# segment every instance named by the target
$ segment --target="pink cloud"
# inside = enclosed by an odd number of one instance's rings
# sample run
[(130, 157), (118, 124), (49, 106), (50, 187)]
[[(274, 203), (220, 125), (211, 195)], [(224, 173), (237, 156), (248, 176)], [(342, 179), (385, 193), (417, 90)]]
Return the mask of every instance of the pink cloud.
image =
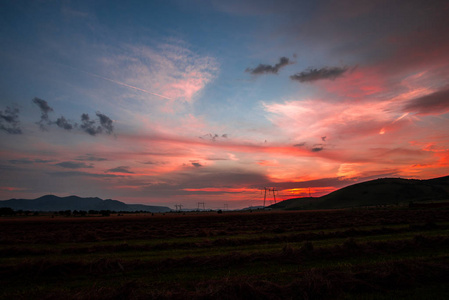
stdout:
[[(124, 54), (102, 59), (103, 65), (111, 81), (116, 81), (152, 93), (162, 96), (166, 100), (188, 102), (192, 102), (197, 94), (212, 80), (215, 78), (219, 68), (217, 61), (212, 57), (202, 56), (189, 50), (181, 41), (176, 41), (171, 44), (160, 44), (153, 48), (146, 46), (134, 46), (128, 45)], [(147, 95), (140, 97), (143, 101), (147, 101), (152, 100)], [(155, 100), (162, 100), (162, 97), (156, 97)], [(172, 109), (170, 105), (163, 109)], [(139, 98), (139, 97), (133, 94), (133, 98)]]
[(275, 160), (259, 160), (258, 159), (257, 164), (264, 166), (277, 166), (278, 164), (279, 163)]
[(355, 139), (361, 136), (372, 135), (376, 135), (383, 126), (394, 121), (398, 116), (397, 112), (387, 110), (390, 103), (378, 102), (353, 102), (349, 101), (341, 102), (329, 102), (321, 100), (305, 100), (303, 101), (288, 101), (284, 103), (265, 104), (265, 109), (273, 115), (269, 119), (290, 136), (294, 136), (299, 141), (306, 140), (316, 140), (324, 135), (329, 138), (348, 139)]

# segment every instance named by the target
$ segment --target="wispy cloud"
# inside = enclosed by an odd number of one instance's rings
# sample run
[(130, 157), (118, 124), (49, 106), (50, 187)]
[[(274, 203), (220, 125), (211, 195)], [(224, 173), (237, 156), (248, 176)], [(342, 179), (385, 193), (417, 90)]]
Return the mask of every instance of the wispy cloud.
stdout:
[(97, 112), (96, 115), (98, 117), (99, 121), (100, 124), (98, 125), (96, 120), (90, 118), (89, 114), (85, 113), (84, 112), (81, 116), (81, 123), (79, 126), (80, 129), (90, 135), (94, 136), (98, 134), (100, 134), (104, 132), (109, 135), (112, 134), (114, 129), (113, 122), (109, 117), (104, 114)]
[(154, 47), (144, 46), (131, 46), (125, 47), (124, 53), (113, 57), (103, 58), (105, 72), (118, 75), (113, 78), (99, 77), (106, 80), (145, 92), (150, 93), (162, 98), (173, 101), (192, 102), (197, 94), (210, 82), (215, 78), (219, 69), (219, 64), (215, 58), (207, 56), (203, 56), (188, 49), (182, 41), (176, 42), (174, 41), (170, 43), (162, 43), (158, 44)]
[(48, 113), (54, 111), (45, 100), (35, 97), (32, 101), (40, 108), (41, 112), (41, 119), (38, 123), (41, 129), (42, 130), (47, 131), (49, 126), (54, 125), (65, 130), (69, 131), (73, 129), (79, 129), (90, 135), (94, 136), (101, 133), (112, 134), (114, 130), (113, 121), (106, 115), (100, 112), (96, 112), (96, 116), (98, 117), (99, 123), (98, 125), (96, 120), (90, 118), (89, 113), (83, 113), (81, 116), (81, 124), (79, 125), (76, 123), (72, 123), (63, 116), (59, 117), (55, 122), (50, 119)]
[(64, 119), (66, 118), (62, 116), (55, 121), (56, 125), (61, 128), (66, 130), (70, 130), (77, 126), (76, 125), (71, 124), (68, 120)]
[(315, 144), (311, 149), (312, 152), (318, 152), (323, 150), (324, 149), (324, 145), (322, 144)]
[(19, 114), (20, 110), (18, 108), (14, 108), (6, 107), (5, 111), (0, 111), (0, 129), (5, 131), (10, 134), (22, 134), (22, 131), (20, 127)]
[(104, 172), (107, 173), (121, 173), (134, 174), (134, 172), (130, 171), (130, 167), (128, 166), (120, 166), (118, 167), (109, 169)]
[(47, 126), (52, 124), (52, 123), (49, 118), (49, 117), (48, 113), (53, 112), (53, 108), (50, 107), (46, 101), (37, 97), (36, 97), (31, 101), (34, 103), (38, 106), (41, 112), (41, 118), (39, 122), (37, 123), (39, 126), (41, 130), (47, 130)]
[(107, 116), (106, 115), (99, 112), (96, 112), (97, 117), (99, 118), (101, 127), (104, 129), (107, 134), (111, 134), (113, 132), (114, 128), (112, 123), (114, 122)]
[(50, 160), (36, 159), (30, 159), (26, 158), (24, 159), (19, 159), (9, 160), (10, 163), (15, 164), (26, 164), (41, 163), (45, 163), (54, 162), (54, 160)]
[(84, 112), (81, 116), (81, 122), (80, 128), (87, 133), (91, 135), (95, 135), (99, 133), (101, 133), (101, 127), (95, 125), (95, 121), (91, 120), (90, 119), (89, 115), (85, 113)]
[(198, 168), (203, 166), (199, 161), (195, 160), (191, 161), (190, 160), (191, 165)]
[(219, 134), (221, 135), (214, 133), (215, 134), (209, 133), (199, 137), (200, 139), (209, 140), (214, 142), (218, 140), (219, 139), (226, 139), (228, 138), (228, 134)]
[[(91, 76), (95, 77), (100, 78), (107, 81), (123, 86), (129, 88), (142, 92), (152, 95), (169, 100), (173, 100), (173, 99), (163, 95), (151, 92), (142, 88), (141, 88), (115, 80), (89, 72), (79, 70)], [(78, 69), (73, 68), (73, 69), (78, 70)]]
[(316, 100), (293, 101), (289, 101), (282, 103), (265, 104), (266, 110), (274, 115), (269, 118), (289, 136), (294, 136), (305, 141), (313, 141), (318, 138), (322, 141), (321, 137), (326, 136), (326, 141), (331, 137), (341, 139), (352, 139), (365, 136), (376, 135), (383, 126), (392, 122), (403, 113), (389, 109), (392, 102), (367, 102), (361, 103), (331, 102), (315, 99)]
[(65, 168), (72, 169), (89, 168), (93, 168), (93, 165), (91, 164), (88, 165), (88, 164), (82, 162), (66, 161), (64, 162), (57, 163), (54, 165), (59, 166)]
[(78, 171), (60, 171), (56, 172), (48, 172), (46, 173), (52, 176), (63, 177), (85, 177), (90, 178), (88, 177), (97, 178), (108, 178), (123, 177), (123, 175), (115, 174), (103, 174), (93, 173)]

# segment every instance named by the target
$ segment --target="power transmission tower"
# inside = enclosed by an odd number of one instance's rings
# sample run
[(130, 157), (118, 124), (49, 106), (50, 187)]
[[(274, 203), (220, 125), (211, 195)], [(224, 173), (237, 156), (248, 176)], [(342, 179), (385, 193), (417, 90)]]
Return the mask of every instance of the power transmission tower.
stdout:
[(277, 191), (276, 188), (272, 187), (264, 187), (264, 202), (263, 206), (265, 207), (266, 203), (267, 191), (269, 195), (269, 192), (272, 192), (273, 194), (274, 203), (276, 204), (276, 197), (275, 192)]
[(202, 206), (203, 210), (205, 210), (205, 203), (203, 202), (198, 202), (198, 210), (200, 210), (200, 206)]
[(180, 204), (175, 204), (175, 207), (176, 211), (181, 211), (182, 210), (182, 206), (184, 205)]
[(228, 210), (228, 204), (224, 204), (224, 210)]

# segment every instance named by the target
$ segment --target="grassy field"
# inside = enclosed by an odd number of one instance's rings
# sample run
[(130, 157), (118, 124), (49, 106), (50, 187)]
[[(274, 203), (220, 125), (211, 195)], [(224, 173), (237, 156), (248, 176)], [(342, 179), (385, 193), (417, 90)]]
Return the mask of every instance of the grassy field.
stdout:
[(2, 285), (0, 295), (2, 299), (407, 299), (449, 299), (449, 210), (392, 209), (388, 210), (344, 210), (289, 212), (267, 211), (210, 213), (173, 213), (149, 215), (98, 217), (20, 217), (0, 219), (0, 278)]

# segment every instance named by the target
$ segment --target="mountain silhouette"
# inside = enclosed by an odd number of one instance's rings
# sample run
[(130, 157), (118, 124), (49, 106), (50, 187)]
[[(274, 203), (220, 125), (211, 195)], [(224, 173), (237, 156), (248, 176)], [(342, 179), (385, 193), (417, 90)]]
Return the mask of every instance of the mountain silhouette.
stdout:
[(427, 202), (437, 200), (449, 200), (449, 176), (425, 180), (394, 178), (383, 178), (355, 184), (340, 189), (321, 197), (309, 197), (288, 199), (270, 206), (270, 208), (275, 209), (293, 210), (300, 209), (333, 209), (357, 207), (368, 206), (393, 205), (402, 203), (421, 202)]
[(171, 210), (170, 208), (163, 206), (153, 206), (138, 204), (127, 204), (120, 201), (109, 199), (103, 200), (97, 197), (92, 197), (84, 198), (76, 196), (60, 197), (53, 195), (47, 195), (34, 199), (13, 199), (0, 201), (0, 207), (9, 207), (15, 210), (44, 211), (78, 210), (100, 210), (123, 211), (136, 211), (159, 212), (167, 212)]

